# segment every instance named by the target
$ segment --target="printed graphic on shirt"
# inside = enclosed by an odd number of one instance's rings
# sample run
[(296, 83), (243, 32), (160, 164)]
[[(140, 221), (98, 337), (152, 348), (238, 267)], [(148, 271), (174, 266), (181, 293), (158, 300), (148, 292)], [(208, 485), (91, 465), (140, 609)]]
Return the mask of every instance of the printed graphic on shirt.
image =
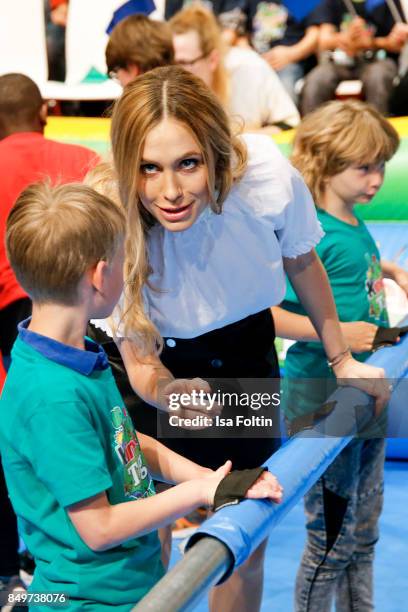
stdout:
[(227, 11), (220, 12), (220, 6), (211, 0), (184, 0), (182, 8), (186, 8), (190, 6), (199, 4), (211, 12), (213, 12), (217, 15), (217, 19), (222, 29), (227, 29), (235, 32), (238, 36), (242, 36), (246, 33), (247, 17), (243, 9), (244, 9), (246, 5), (245, 1), (237, 2), (237, 5), (233, 8)]
[(136, 499), (150, 496), (155, 494), (154, 485), (148, 470), (131, 420), (125, 408), (116, 405), (111, 411), (111, 417), (114, 429), (113, 442), (115, 451), (120, 461), (124, 468), (124, 488), (126, 496)]
[(369, 304), (369, 315), (377, 320), (381, 324), (388, 325), (388, 316), (386, 308), (386, 298), (381, 266), (380, 261), (377, 259), (375, 254), (370, 255), (366, 253), (365, 258), (367, 262), (367, 270), (365, 286), (366, 287)]
[(253, 31), (252, 42), (255, 49), (260, 53), (264, 53), (268, 51), (272, 44), (274, 42), (282, 39), (285, 33), (288, 13), (284, 6), (271, 2), (260, 2), (257, 6), (257, 11), (253, 20)]

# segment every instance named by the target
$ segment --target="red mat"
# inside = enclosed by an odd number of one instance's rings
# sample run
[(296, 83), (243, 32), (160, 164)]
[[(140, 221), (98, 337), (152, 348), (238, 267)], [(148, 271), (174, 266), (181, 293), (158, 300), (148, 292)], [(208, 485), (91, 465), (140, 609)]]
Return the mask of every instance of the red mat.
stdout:
[(5, 372), (2, 366), (2, 365), (1, 354), (0, 357), (0, 393), (5, 379)]

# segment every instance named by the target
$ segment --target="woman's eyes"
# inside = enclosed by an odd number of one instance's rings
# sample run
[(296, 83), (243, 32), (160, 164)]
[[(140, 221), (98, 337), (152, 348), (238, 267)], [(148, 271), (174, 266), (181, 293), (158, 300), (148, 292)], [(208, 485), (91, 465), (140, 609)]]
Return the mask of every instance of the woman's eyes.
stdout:
[(158, 169), (158, 167), (154, 164), (149, 163), (147, 164), (142, 164), (141, 167), (141, 172), (145, 174), (151, 174), (155, 173)]
[[(203, 161), (199, 158), (188, 158), (181, 160), (178, 164), (179, 169), (188, 171), (193, 170), (199, 166)], [(146, 175), (154, 174), (160, 170), (159, 166), (153, 163), (145, 163), (141, 165), (141, 172)]]
[(200, 160), (196, 158), (189, 158), (181, 161), (180, 164), (181, 169), (190, 170), (195, 168), (199, 165), (201, 160)]

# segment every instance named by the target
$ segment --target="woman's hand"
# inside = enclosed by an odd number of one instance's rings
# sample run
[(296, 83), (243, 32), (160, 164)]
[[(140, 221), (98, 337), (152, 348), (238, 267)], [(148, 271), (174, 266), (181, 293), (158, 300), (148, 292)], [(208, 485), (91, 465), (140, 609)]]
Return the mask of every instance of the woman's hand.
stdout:
[[(211, 426), (213, 418), (221, 414), (223, 406), (214, 401), (210, 386), (207, 381), (199, 378), (192, 379), (175, 379), (168, 383), (161, 389), (160, 394), (162, 398), (161, 403), (167, 406), (167, 411), (171, 414), (179, 417), (181, 427), (194, 430), (201, 429)], [(196, 425), (182, 423), (184, 419), (193, 419), (198, 416), (206, 417), (205, 423)]]
[(374, 338), (378, 328), (376, 325), (362, 321), (357, 321), (355, 322), (340, 322), (340, 327), (347, 344), (350, 348), (352, 353), (360, 353), (370, 351), (372, 350)]
[(190, 419), (199, 416), (206, 416), (206, 425), (202, 422), (200, 427), (180, 423), (185, 429), (202, 429), (211, 425), (211, 418), (221, 413), (223, 407), (216, 403), (208, 382), (199, 378), (189, 379), (175, 379), (171, 372), (166, 368), (156, 354), (146, 356), (140, 354), (139, 349), (132, 340), (122, 339), (118, 345), (132, 388), (144, 401), (160, 410), (181, 418)]
[(343, 385), (349, 385), (360, 389), (375, 398), (375, 415), (378, 416), (389, 401), (391, 390), (391, 386), (385, 378), (385, 373), (383, 369), (359, 362), (350, 356), (348, 356), (337, 365), (332, 368), (339, 383)]

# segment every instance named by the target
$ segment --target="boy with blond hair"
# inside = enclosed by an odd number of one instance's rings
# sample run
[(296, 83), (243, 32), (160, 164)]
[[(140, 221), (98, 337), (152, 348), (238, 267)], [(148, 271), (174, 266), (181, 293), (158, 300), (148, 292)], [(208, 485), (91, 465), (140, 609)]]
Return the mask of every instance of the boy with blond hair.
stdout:
[[(359, 101), (331, 102), (306, 116), (296, 132), (292, 161), (302, 174), (313, 195), (325, 235), (316, 248), (328, 275), (336, 305), (343, 334), (350, 347), (328, 363), (323, 349), (312, 323), (306, 316), (292, 287), (288, 289), (282, 308), (273, 308), (278, 336), (298, 340), (288, 351), (285, 366), (288, 395), (285, 402), (286, 414), (293, 430), (319, 416), (309, 414), (325, 401), (335, 382), (331, 366), (336, 366), (352, 357), (364, 361), (373, 349), (374, 338), (379, 327), (388, 327), (383, 275), (391, 278), (408, 291), (408, 274), (394, 263), (381, 261), (378, 249), (366, 226), (354, 209), (355, 203), (368, 204), (380, 189), (384, 179), (385, 163), (391, 159), (399, 146), (399, 137), (393, 126), (372, 107)], [(378, 538), (378, 521), (382, 505), (384, 450), (384, 440), (378, 432), (376, 438), (355, 438), (341, 453), (305, 497), (308, 539), (297, 578), (296, 593), (296, 612), (319, 612), (330, 609), (334, 597), (338, 610), (373, 609), (372, 573), (375, 544)]]
[[(51, 603), (69, 603), (69, 610), (131, 610), (163, 574), (157, 528), (203, 504), (212, 505), (217, 485), (231, 469), (231, 462), (212, 472), (174, 453), (152, 438), (135, 432), (114, 381), (103, 349), (84, 336), (89, 318), (104, 318), (110, 315), (123, 289), (124, 242), (126, 222), (123, 209), (85, 185), (48, 186), (39, 184), (30, 187), (20, 196), (7, 221), (7, 247), (9, 259), (19, 281), (33, 300), (33, 317), (21, 323), (12, 354), (12, 363), (0, 404), (0, 444), (10, 496), (19, 520), (20, 533), (36, 560), (31, 605), (46, 610)], [(265, 472), (246, 493), (247, 497), (268, 497), (279, 500), (282, 492), (275, 478)], [(181, 484), (156, 496), (151, 475), (166, 481)]]

